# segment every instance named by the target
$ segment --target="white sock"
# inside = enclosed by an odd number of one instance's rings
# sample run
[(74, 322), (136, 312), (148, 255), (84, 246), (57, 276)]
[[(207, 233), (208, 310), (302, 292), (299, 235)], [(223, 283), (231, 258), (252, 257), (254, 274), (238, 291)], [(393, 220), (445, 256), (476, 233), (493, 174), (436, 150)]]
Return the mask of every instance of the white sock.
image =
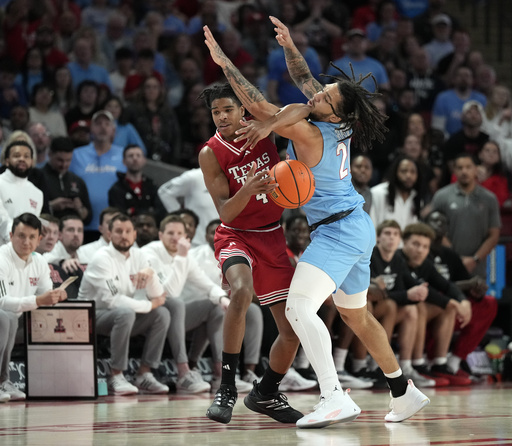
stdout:
[(451, 355), (447, 360), (447, 365), (448, 367), (454, 374), (458, 372), (460, 368), (460, 364), (462, 359), (460, 357), (453, 355)]
[(409, 374), (412, 369), (412, 360), (408, 359), (410, 360), (401, 360), (400, 359), (399, 364), (402, 370), (405, 374)]
[(353, 372), (356, 373), (363, 369), (367, 367), (367, 360), (365, 359), (354, 359), (353, 358), (352, 363)]
[(379, 367), (375, 360), (371, 357), (369, 361), (368, 362), (368, 367), (370, 371), (374, 371)]
[(348, 353), (348, 349), (344, 349), (336, 347), (335, 346), (333, 355), (335, 364), (337, 371), (343, 371), (345, 370), (344, 365), (345, 367), (346, 358)]
[(413, 359), (412, 361), (412, 365), (415, 366), (421, 366), (425, 365), (425, 360), (423, 357), (418, 359)]
[(432, 362), (433, 365), (442, 365), (447, 364), (447, 357), (436, 357), (438, 358), (434, 358)]

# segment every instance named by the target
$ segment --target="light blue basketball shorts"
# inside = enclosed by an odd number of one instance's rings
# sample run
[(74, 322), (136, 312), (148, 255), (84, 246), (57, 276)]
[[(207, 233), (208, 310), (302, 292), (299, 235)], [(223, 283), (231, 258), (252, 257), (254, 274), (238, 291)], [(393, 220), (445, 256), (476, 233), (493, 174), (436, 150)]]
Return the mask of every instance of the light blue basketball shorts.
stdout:
[(300, 258), (299, 262), (306, 262), (319, 268), (329, 275), (336, 285), (336, 289), (333, 293), (339, 288), (348, 295), (356, 294), (367, 289), (370, 283), (370, 260), (376, 241), (376, 234), (374, 225), (368, 214), (359, 206), (348, 216), (331, 224), (321, 225), (311, 234), (311, 242)]

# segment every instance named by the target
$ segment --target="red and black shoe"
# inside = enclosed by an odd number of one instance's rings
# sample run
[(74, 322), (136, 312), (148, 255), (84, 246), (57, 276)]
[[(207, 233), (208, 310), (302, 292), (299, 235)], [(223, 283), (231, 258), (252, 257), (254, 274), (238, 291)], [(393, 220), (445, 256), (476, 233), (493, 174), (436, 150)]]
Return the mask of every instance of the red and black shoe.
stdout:
[(449, 370), (446, 364), (441, 365), (436, 365), (432, 366), (430, 372), (432, 376), (437, 377), (448, 379), (449, 385), (454, 386), (468, 386), (472, 384), (472, 382), (468, 375), (460, 369), (457, 373), (454, 373)]

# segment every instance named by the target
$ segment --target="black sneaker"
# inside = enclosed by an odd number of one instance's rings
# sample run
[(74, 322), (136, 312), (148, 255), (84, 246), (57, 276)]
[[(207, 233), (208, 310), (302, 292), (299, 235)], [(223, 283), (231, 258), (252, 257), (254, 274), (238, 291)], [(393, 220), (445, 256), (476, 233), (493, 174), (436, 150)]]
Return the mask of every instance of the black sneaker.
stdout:
[(372, 371), (366, 368), (364, 368), (357, 372), (353, 372), (352, 375), (358, 378), (363, 379), (369, 379), (374, 383), (372, 389), (383, 389), (388, 390), (389, 388), (387, 381), (383, 373), (380, 368), (378, 368)]
[(215, 395), (213, 403), (207, 411), (206, 416), (211, 420), (226, 424), (230, 422), (232, 416), (232, 412), (238, 396), (236, 388), (233, 386), (225, 384), (221, 384)]
[(287, 397), (283, 394), (278, 392), (267, 395), (262, 395), (259, 391), (259, 387), (256, 379), (253, 383), (253, 389), (244, 399), (244, 403), (246, 407), (253, 411), (264, 414), (282, 423), (291, 423), (295, 424), (298, 420), (304, 416), (302, 413), (292, 408), (287, 401)]

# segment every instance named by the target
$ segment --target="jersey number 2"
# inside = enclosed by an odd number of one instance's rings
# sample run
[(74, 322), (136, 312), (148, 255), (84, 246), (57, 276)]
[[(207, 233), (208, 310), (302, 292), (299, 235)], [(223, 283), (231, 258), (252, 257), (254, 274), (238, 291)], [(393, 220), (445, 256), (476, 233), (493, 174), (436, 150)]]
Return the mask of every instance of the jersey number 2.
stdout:
[(345, 143), (343, 142), (342, 142), (338, 144), (337, 149), (337, 156), (342, 156), (340, 168), (340, 180), (343, 180), (348, 174), (348, 168), (345, 167), (348, 157), (348, 149)]

